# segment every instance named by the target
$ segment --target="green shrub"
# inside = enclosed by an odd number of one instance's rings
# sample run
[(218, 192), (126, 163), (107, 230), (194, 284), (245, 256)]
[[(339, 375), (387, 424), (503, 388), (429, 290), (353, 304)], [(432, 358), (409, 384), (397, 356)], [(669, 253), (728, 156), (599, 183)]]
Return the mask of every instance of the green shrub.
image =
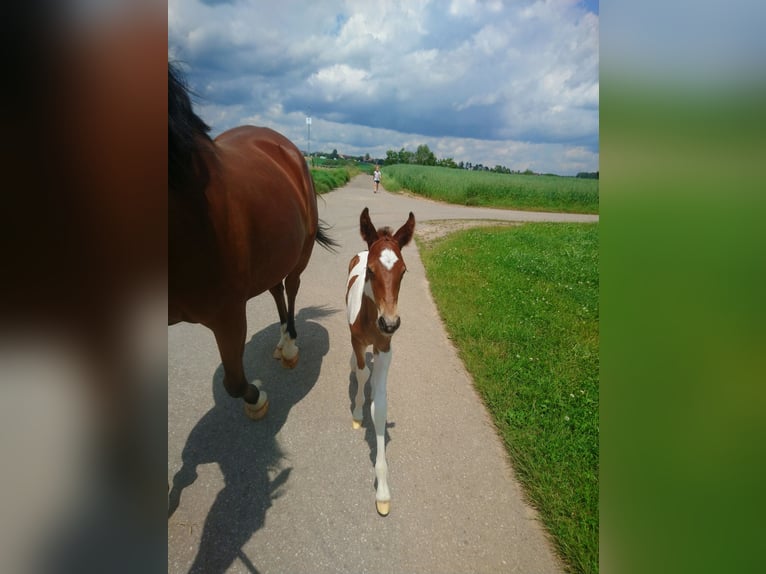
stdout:
[(314, 185), (317, 193), (322, 194), (343, 186), (351, 179), (351, 174), (349, 169), (344, 166), (339, 168), (311, 168), (311, 174), (314, 181)]

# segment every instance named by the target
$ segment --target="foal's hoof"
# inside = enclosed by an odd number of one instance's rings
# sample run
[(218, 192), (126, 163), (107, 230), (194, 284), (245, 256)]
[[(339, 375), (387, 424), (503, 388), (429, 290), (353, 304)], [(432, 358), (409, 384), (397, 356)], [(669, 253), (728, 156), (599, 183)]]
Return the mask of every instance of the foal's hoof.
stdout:
[(390, 501), (376, 501), (376, 509), (379, 515), (383, 517), (388, 516), (390, 509)]
[(362, 427), (362, 420), (353, 419), (352, 417), (352, 428), (355, 430), (361, 429)]
[(294, 356), (290, 358), (286, 357), (283, 352), (281, 356), (281, 363), (284, 368), (289, 369), (293, 369), (297, 365), (299, 358), (299, 354), (296, 352)]
[(256, 404), (250, 404), (245, 402), (244, 407), (246, 416), (252, 420), (259, 420), (265, 416), (269, 407), (269, 402), (265, 391), (260, 391), (259, 399)]

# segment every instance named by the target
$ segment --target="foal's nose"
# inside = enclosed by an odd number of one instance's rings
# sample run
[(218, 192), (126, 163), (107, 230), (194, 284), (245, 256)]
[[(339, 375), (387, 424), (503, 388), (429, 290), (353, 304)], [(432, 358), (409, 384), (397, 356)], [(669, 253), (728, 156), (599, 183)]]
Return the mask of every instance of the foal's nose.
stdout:
[(391, 321), (384, 316), (380, 316), (378, 320), (378, 325), (381, 332), (388, 334), (393, 334), (399, 327), (401, 323), (400, 317), (398, 316), (395, 317), (394, 321)]

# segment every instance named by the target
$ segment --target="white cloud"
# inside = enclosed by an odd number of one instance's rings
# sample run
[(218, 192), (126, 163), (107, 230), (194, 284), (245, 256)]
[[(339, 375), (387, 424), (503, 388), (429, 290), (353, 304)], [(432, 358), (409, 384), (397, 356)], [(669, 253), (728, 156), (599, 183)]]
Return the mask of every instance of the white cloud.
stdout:
[(326, 101), (334, 102), (344, 97), (359, 97), (364, 96), (368, 97), (374, 93), (375, 87), (369, 73), (365, 70), (351, 67), (345, 64), (336, 64), (323, 68), (310, 76), (307, 81), (310, 88), (316, 90)]
[[(363, 2), (328, 0), (306, 3), (241, 0), (227, 4), (205, 5), (198, 0), (170, 0), (168, 7), (169, 55), (186, 63), (190, 82), (202, 97), (203, 117), (219, 131), (246, 122), (260, 122), (305, 138), (303, 116), (311, 111), (314, 131), (342, 153), (385, 156), (385, 150), (426, 142), (437, 155), (488, 165), (500, 163), (511, 168), (526, 161), (541, 171), (570, 173), (573, 160), (585, 171), (598, 170), (598, 17), (571, 0), (516, 2), (453, 0), (449, 5), (435, 0)], [(574, 159), (566, 152), (582, 148), (589, 152)]]

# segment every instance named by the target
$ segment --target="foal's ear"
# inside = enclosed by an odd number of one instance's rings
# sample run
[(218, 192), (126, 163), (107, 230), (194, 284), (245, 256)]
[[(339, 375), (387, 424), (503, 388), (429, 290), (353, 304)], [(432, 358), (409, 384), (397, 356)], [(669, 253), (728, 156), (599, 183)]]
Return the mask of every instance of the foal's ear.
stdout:
[(360, 232), (362, 237), (367, 243), (369, 248), (378, 238), (378, 233), (369, 216), (369, 212), (367, 207), (365, 207), (360, 216)]
[(411, 240), (414, 233), (415, 225), (415, 215), (410, 211), (409, 217), (405, 224), (395, 233), (394, 238), (398, 243), (400, 249), (407, 245)]

